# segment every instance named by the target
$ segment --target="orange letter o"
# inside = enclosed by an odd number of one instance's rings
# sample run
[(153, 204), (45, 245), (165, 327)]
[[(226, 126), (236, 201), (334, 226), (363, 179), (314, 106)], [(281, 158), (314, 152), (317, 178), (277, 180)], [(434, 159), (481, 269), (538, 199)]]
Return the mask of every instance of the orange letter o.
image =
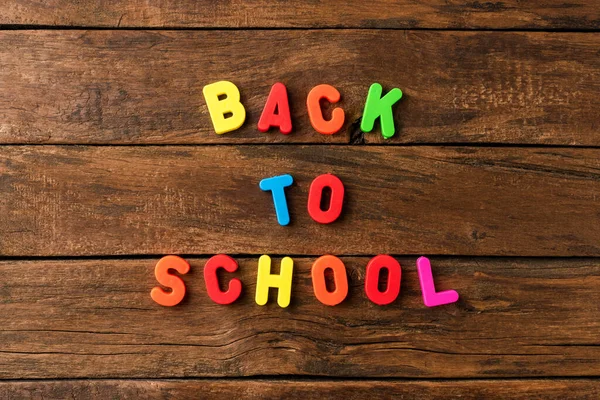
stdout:
[[(340, 303), (346, 298), (348, 291), (348, 283), (346, 269), (343, 263), (339, 258), (332, 255), (326, 255), (317, 259), (313, 264), (311, 274), (312, 275), (313, 287), (316, 298), (325, 305), (334, 306)], [(325, 270), (328, 268), (332, 269), (335, 285), (334, 291), (330, 292), (327, 289), (325, 279)]]

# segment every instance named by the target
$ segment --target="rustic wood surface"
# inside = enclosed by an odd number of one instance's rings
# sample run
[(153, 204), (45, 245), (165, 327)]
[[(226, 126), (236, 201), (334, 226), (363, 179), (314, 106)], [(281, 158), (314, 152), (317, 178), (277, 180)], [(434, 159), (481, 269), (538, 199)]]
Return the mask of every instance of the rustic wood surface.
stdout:
[(362, 28), (437, 28), (464, 29), (481, 28), (504, 29), (509, 28), (532, 29), (548, 28), (553, 29), (600, 29), (600, 11), (595, 0), (542, 0), (530, 1), (508, 0), (490, 2), (461, 0), (375, 0), (367, 2), (355, 0), (341, 2), (336, 0), (312, 1), (279, 1), (259, 0), (222, 2), (217, 0), (164, 0), (160, 1), (132, 0), (117, 1), (111, 0), (4, 0), (3, 7), (0, 11), (0, 24), (19, 25), (42, 25), (109, 27), (208, 27), (246, 28), (265, 27), (331, 27)]
[(36, 381), (14, 382), (0, 382), (0, 395), (7, 399), (63, 400), (67, 398), (82, 399), (99, 398), (106, 399), (195, 400), (199, 398), (224, 399), (240, 398), (251, 399), (266, 399), (284, 398), (290, 400), (302, 400), (336, 398), (343, 398), (348, 400), (377, 399), (440, 399), (457, 398), (469, 400), (491, 399), (504, 400), (508, 398), (527, 400), (536, 399), (557, 400), (577, 399), (582, 400), (597, 400), (600, 395), (600, 384), (598, 380), (583, 379), (569, 380), (507, 380), (445, 381), (332, 381), (281, 380), (279, 381), (259, 380), (178, 380), (144, 381), (85, 380), (40, 382)]
[[(190, 399), (205, 398), (368, 399), (600, 399), (600, 112), (600, 4), (595, 0), (484, 1), (450, 0), (298, 1), (136, 0), (4, 0), (0, 14), (0, 399)], [(202, 94), (203, 85), (225, 79), (238, 84), (248, 116), (241, 130), (220, 136), (214, 134)], [(281, 310), (273, 300), (263, 308), (253, 302), (259, 255), (271, 254), (276, 270), (282, 256), (292, 255), (295, 265), (291, 306)], [(368, 87), (374, 82), (403, 89), (404, 97), (393, 110), (398, 134), (384, 142), (379, 133), (361, 134), (359, 126)], [(388, 307), (375, 306), (364, 295), (365, 263), (378, 252), (395, 254), (403, 269), (400, 298)], [(331, 171), (347, 185), (343, 217), (330, 226), (317, 225), (306, 213), (307, 190), (314, 176)], [(221, 252), (236, 256), (244, 289), (239, 301), (227, 307), (214, 304), (207, 296), (202, 271), (208, 256)], [(183, 278), (189, 291), (183, 303), (173, 308), (160, 307), (150, 299), (154, 265), (163, 254), (183, 254), (193, 267)], [(348, 299), (337, 307), (323, 306), (314, 296), (309, 269), (318, 255), (341, 255), (349, 272), (350, 289)], [(304, 103), (308, 90), (321, 82), (340, 89), (347, 124), (334, 136), (318, 135), (310, 125)], [(291, 135), (258, 132), (256, 125), (272, 83), (287, 84), (295, 128)], [(423, 305), (414, 261), (421, 255), (430, 256), (437, 288), (458, 290), (460, 302), (430, 309)], [(277, 226), (270, 194), (258, 190), (260, 178), (291, 172), (296, 182), (287, 192), (293, 222), (287, 227)]]
[[(376, 80), (388, 90), (399, 86), (405, 94), (395, 108), (397, 135), (385, 143), (484, 143), (600, 146), (598, 99), (600, 88), (600, 33), (446, 32), (365, 30), (255, 31), (41, 31), (0, 31), (0, 87), (5, 88), (0, 99), (0, 143), (24, 144), (31, 143), (130, 144), (157, 143), (181, 144), (284, 143), (383, 143), (379, 132), (362, 135), (359, 126), (368, 87)], [(202, 94), (202, 86), (225, 78), (238, 84), (249, 117), (241, 130), (216, 136)], [(308, 90), (321, 83), (330, 83), (340, 90), (347, 121), (341, 132), (332, 136), (320, 135), (310, 126), (305, 104)], [(280, 80), (288, 86), (295, 130), (289, 135), (259, 132), (256, 126), (272, 84)]]
[[(362, 146), (212, 146), (197, 147), (163, 146), (155, 147), (6, 146), (0, 149), (0, 254), (7, 256), (75, 256), (86, 255), (179, 254), (317, 254), (374, 255), (380, 253), (404, 254), (554, 256), (600, 256), (600, 232), (598, 198), (600, 191), (600, 152), (596, 149), (564, 149)], [(309, 185), (317, 175), (334, 172), (345, 184), (346, 194), (342, 218), (327, 226), (314, 222), (306, 211)], [(294, 174), (295, 185), (286, 189), (292, 221), (288, 227), (277, 225), (271, 193), (259, 190), (260, 179), (284, 173)]]
[[(183, 277), (189, 293), (183, 303), (173, 308), (160, 307), (150, 299), (150, 289), (157, 285), (152, 273), (158, 258), (137, 259), (1, 261), (0, 265), (2, 310), (0, 317), (0, 375), (6, 379), (41, 378), (143, 378), (296, 375), (337, 377), (486, 378), (501, 377), (596, 376), (600, 375), (600, 291), (600, 264), (598, 259), (431, 258), (438, 290), (456, 289), (461, 297), (458, 303), (430, 309), (423, 305), (415, 264), (416, 257), (397, 257), (403, 268), (401, 294), (392, 305), (381, 307), (369, 302), (364, 293), (364, 270), (369, 257), (343, 257), (349, 276), (349, 295), (343, 303), (332, 308), (316, 301), (309, 272), (316, 257), (294, 257), (292, 301), (287, 309), (278, 308), (272, 293), (270, 301), (264, 308), (254, 303), (257, 257), (237, 258), (240, 268), (234, 275), (243, 281), (243, 296), (230, 306), (215, 305), (207, 296), (202, 271), (207, 258), (188, 258), (192, 271)], [(273, 257), (276, 266), (281, 259)]]

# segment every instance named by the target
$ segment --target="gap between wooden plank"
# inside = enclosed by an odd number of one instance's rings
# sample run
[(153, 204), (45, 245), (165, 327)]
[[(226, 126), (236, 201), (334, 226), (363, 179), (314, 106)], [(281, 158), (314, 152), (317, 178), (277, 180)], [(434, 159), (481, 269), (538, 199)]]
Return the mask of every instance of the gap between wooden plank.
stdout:
[[(284, 142), (275, 142), (273, 143), (246, 143), (242, 144), (230, 143), (186, 143), (180, 144), (158, 143), (143, 143), (139, 144), (131, 143), (118, 144), (104, 143), (79, 144), (75, 143), (67, 144), (37, 143), (0, 143), (0, 148), (5, 147), (42, 147), (46, 146), (59, 147), (110, 147), (114, 148), (123, 147), (185, 147), (196, 148), (216, 146), (221, 147), (254, 146), (261, 146), (265, 147), (276, 146), (288, 146), (299, 145), (295, 142), (286, 143)], [(405, 147), (462, 147), (485, 148), (508, 148), (517, 149), (521, 148), (525, 149), (529, 148), (536, 149), (599, 149), (600, 145), (574, 145), (552, 144), (521, 144), (499, 143), (455, 142), (420, 142), (418, 143), (399, 143), (394, 145)], [(355, 147), (366, 146), (375, 148), (380, 147), (388, 147), (395, 146), (378, 142), (372, 143), (333, 143), (306, 143), (301, 145), (315, 147), (321, 146), (332, 147)]]
[[(163, 254), (147, 254), (99, 255), (59, 256), (0, 256), (0, 261), (44, 261), (95, 260), (158, 260), (166, 255), (172, 254), (184, 258), (195, 258), (210, 257), (216, 254), (211, 253), (190, 253), (186, 254), (178, 253), (165, 253)], [(515, 261), (531, 259), (536, 260), (545, 261), (594, 260), (600, 258), (600, 256), (487, 256), (483, 255), (479, 256), (457, 254), (453, 255), (429, 253), (425, 254), (395, 253), (385, 253), (393, 257), (406, 258), (417, 258), (423, 256), (434, 258), (467, 258), (473, 260), (490, 260), (490, 259)], [(237, 258), (256, 258), (256, 261), (263, 254), (278, 258), (284, 257), (299, 258), (318, 258), (324, 254), (310, 254), (306, 253), (300, 254), (267, 252), (269, 253), (227, 253), (230, 257)], [(374, 257), (376, 254), (369, 255), (361, 254), (339, 253), (335, 256), (342, 257)]]
[(71, 398), (75, 399), (104, 398), (132, 398), (194, 400), (200, 397), (223, 399), (239, 398), (247, 399), (282, 398), (293, 400), (319, 399), (332, 397), (354, 400), (369, 398), (403, 398), (407, 397), (424, 399), (455, 398), (478, 400), (482, 398), (503, 400), (540, 398), (561, 400), (570, 399), (585, 399), (596, 400), (600, 394), (600, 382), (591, 379), (579, 380), (568, 379), (508, 380), (434, 381), (406, 381), (402, 380), (369, 382), (352, 380), (342, 381), (305, 380), (294, 379), (283, 380), (275, 378), (256, 380), (100, 380), (42, 381), (8, 381), (0, 382), (0, 394), (7, 398), (22, 397), (40, 398), (46, 400)]
[(61, 382), (122, 382), (126, 381), (135, 382), (187, 382), (191, 381), (206, 382), (254, 382), (258, 381), (285, 382), (311, 382), (320, 383), (355, 382), (359, 383), (364, 382), (382, 383), (391, 382), (423, 383), (434, 382), (504, 382), (537, 381), (541, 382), (564, 381), (587, 381), (600, 383), (600, 376), (565, 376), (561, 375), (537, 377), (510, 377), (494, 378), (486, 377), (430, 378), (416, 378), (406, 377), (402, 378), (390, 377), (342, 377), (315, 375), (294, 375), (278, 374), (273, 375), (234, 376), (224, 377), (185, 377), (163, 378), (122, 378), (118, 377), (108, 378), (14, 378), (6, 379), (0, 378), (0, 383), (28, 383)]
[(203, 27), (110, 27), (88, 26), (82, 25), (78, 26), (62, 25), (38, 25), (0, 24), (0, 31), (42, 31), (46, 30), (81, 31), (191, 31), (294, 31), (353, 30), (362, 31), (416, 31), (449, 32), (512, 32), (517, 33), (522, 32), (563, 33), (595, 33), (600, 32), (600, 28), (529, 28), (525, 27), (521, 28), (439, 28), (417, 27), (338, 27), (334, 26), (316, 27)]

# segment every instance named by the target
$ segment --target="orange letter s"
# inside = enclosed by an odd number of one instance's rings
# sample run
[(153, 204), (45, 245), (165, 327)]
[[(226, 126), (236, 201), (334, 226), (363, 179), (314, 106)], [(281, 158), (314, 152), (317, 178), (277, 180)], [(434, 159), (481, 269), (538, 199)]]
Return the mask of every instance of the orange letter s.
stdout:
[(177, 256), (170, 255), (164, 257), (159, 260), (155, 267), (155, 275), (158, 282), (165, 287), (172, 288), (170, 293), (159, 287), (154, 287), (151, 291), (151, 298), (157, 303), (163, 306), (174, 306), (180, 303), (184, 298), (186, 290), (185, 284), (182, 279), (177, 276), (170, 273), (169, 270), (173, 269), (182, 274), (188, 273), (190, 269), (190, 265), (183, 259)]

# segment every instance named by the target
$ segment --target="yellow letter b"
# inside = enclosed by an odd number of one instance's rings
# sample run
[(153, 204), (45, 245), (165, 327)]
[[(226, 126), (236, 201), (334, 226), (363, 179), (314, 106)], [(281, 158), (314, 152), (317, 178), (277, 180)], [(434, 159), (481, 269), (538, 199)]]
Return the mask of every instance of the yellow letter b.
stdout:
[[(204, 86), (203, 93), (211, 118), (216, 133), (221, 134), (235, 130), (241, 127), (245, 120), (246, 113), (244, 107), (240, 101), (240, 93), (235, 84), (227, 81), (221, 81)], [(220, 100), (219, 96), (227, 96)]]

